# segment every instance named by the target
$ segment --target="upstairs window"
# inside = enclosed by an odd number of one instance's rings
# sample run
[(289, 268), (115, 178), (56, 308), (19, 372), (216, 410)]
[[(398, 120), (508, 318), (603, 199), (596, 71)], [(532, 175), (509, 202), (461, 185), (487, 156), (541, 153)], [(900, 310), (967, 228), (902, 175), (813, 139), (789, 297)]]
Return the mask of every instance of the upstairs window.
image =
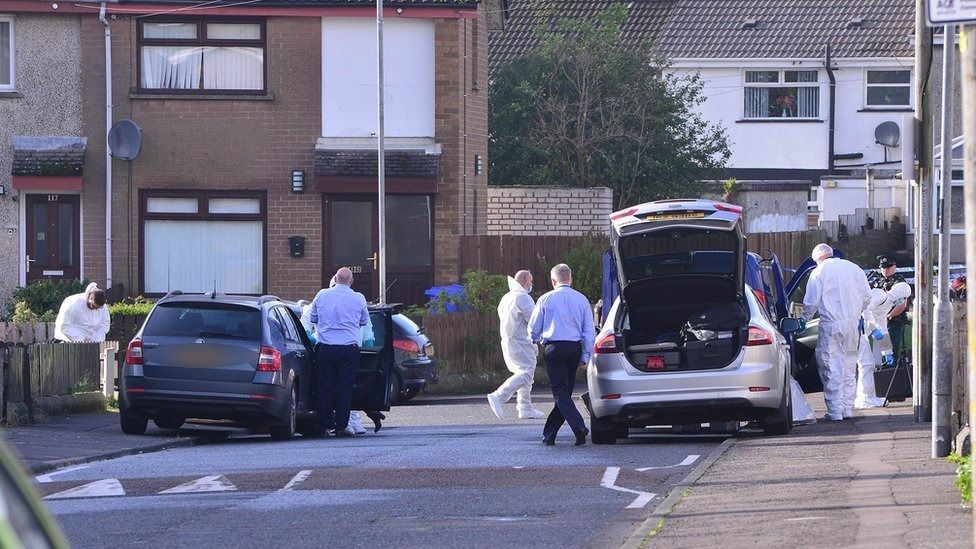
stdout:
[(744, 99), (745, 97), (744, 118), (749, 119), (778, 118), (819, 118), (819, 100), (818, 70), (751, 70), (745, 72)]
[(872, 108), (897, 108), (902, 109), (911, 107), (911, 70), (867, 70), (866, 75), (866, 95), (865, 106)]
[(13, 18), (9, 16), (0, 15), (0, 91), (10, 91), (14, 90), (14, 56), (15, 52), (14, 39), (14, 27)]
[(207, 93), (259, 93), (265, 91), (265, 57), (266, 43), (265, 24), (259, 21), (153, 21), (142, 21), (139, 26), (139, 81), (141, 90), (156, 92)]

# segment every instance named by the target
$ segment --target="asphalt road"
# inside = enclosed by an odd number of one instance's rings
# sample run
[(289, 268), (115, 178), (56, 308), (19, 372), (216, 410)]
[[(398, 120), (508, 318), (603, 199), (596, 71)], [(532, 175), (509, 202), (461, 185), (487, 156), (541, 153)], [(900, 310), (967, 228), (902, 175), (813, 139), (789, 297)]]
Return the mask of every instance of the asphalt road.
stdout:
[[(541, 445), (542, 420), (495, 419), (482, 399), (421, 399), (415, 404), (394, 408), (380, 433), (342, 439), (296, 439), (282, 443), (240, 431), (224, 441), (110, 460), (61, 470), (41, 477), (39, 486), (74, 547), (145, 545), (157, 547), (296, 546), (369, 547), (518, 546), (604, 547), (621, 544), (680, 480), (721, 442), (722, 436), (672, 435), (661, 430), (637, 433), (613, 446), (574, 446), (571, 431), (565, 426), (554, 447)], [(537, 397), (537, 407), (549, 410), (552, 401)]]

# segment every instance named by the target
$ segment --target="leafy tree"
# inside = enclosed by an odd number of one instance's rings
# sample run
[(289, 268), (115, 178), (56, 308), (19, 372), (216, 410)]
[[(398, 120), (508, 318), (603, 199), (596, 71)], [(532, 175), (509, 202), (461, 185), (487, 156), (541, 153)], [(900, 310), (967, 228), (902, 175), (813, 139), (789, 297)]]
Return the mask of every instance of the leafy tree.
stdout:
[(701, 195), (702, 181), (714, 177), (730, 154), (724, 130), (703, 120), (694, 108), (705, 101), (699, 76), (682, 76), (668, 70), (666, 61), (654, 55), (649, 44), (624, 40), (620, 28), (627, 18), (627, 8), (621, 3), (608, 8), (595, 20), (579, 20), (552, 16), (552, 24), (537, 28), (541, 47), (504, 67), (492, 82), (490, 101), (489, 148), (491, 184), (532, 184), (576, 187), (611, 186), (618, 206), (656, 199)]

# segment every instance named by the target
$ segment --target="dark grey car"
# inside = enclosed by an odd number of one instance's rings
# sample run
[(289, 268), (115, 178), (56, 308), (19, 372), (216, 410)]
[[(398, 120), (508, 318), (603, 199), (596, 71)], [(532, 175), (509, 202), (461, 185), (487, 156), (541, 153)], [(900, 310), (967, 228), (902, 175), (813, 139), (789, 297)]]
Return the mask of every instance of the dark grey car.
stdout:
[[(314, 428), (314, 350), (297, 317), (288, 305), (274, 296), (249, 296), (171, 292), (156, 304), (127, 350), (120, 387), (120, 419), (122, 430), (130, 434), (142, 434), (151, 418), (159, 428), (177, 429), (189, 418), (227, 420), (240, 425), (269, 428), (273, 438), (290, 439), (296, 431), (309, 432)], [(353, 409), (389, 410), (393, 350), (391, 334), (393, 309), (388, 307), (370, 307), (376, 345), (363, 348), (353, 398)]]

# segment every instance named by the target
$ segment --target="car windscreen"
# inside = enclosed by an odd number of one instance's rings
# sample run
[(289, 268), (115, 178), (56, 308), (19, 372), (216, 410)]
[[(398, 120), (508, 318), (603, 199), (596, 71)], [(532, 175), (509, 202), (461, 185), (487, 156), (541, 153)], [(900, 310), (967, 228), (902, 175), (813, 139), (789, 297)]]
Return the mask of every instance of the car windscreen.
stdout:
[(261, 314), (259, 310), (243, 306), (219, 303), (181, 303), (177, 302), (158, 305), (150, 316), (143, 331), (143, 336), (204, 337), (261, 340)]
[(699, 274), (735, 276), (736, 268), (737, 236), (733, 231), (684, 228), (674, 228), (648, 232), (622, 237), (618, 244), (618, 250), (627, 282), (650, 277), (689, 274)]

